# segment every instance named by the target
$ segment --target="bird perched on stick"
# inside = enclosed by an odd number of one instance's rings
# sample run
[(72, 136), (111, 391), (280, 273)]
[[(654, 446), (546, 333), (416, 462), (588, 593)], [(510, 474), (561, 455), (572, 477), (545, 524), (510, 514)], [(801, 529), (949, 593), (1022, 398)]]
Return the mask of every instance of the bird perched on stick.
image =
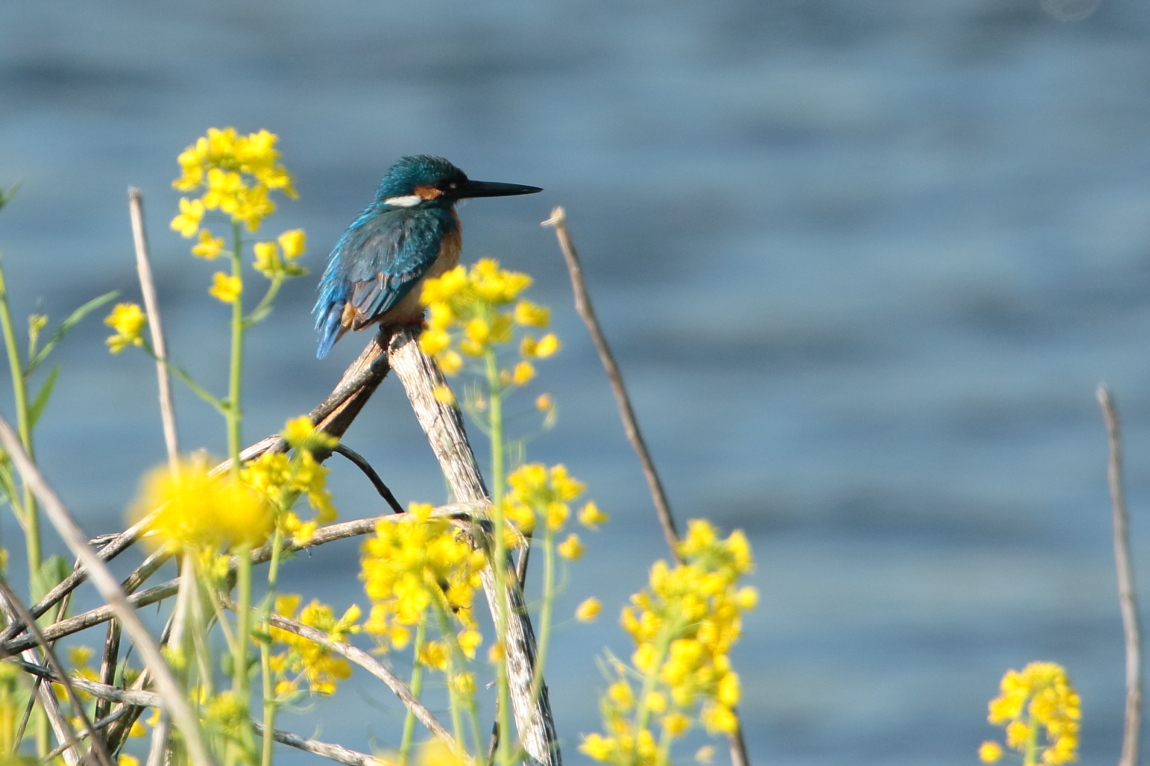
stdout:
[(437, 277), (458, 264), (461, 250), (461, 224), (453, 206), (462, 199), (527, 194), (543, 191), (538, 187), (504, 183), (471, 181), (462, 171), (443, 158), (424, 155), (404, 157), (394, 164), (381, 182), (374, 202), (362, 211), (335, 245), (319, 286), (319, 297), (313, 310), (320, 339), (317, 356), (323, 359), (346, 330), (358, 330), (375, 323), (394, 324), (417, 321), (422, 317), (418, 288), (426, 277)]

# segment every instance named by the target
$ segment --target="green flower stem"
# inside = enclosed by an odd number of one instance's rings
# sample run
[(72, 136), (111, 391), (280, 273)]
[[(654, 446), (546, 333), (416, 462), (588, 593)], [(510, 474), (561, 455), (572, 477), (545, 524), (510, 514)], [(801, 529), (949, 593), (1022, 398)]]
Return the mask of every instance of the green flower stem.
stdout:
[(1028, 736), (1023, 757), (1023, 766), (1035, 766), (1039, 763), (1038, 752), (1038, 734), (1039, 727), (1036, 722), (1034, 714), (1028, 710), (1027, 723)]
[(544, 567), (542, 601), (540, 606), (539, 627), (535, 665), (533, 672), (531, 690), (531, 699), (538, 699), (543, 681), (543, 676), (550, 636), (553, 611), (554, 597), (556, 592), (555, 577), (555, 558), (554, 531), (544, 522), (545, 531), (543, 543), (544, 557)]
[(443, 602), (438, 600), (434, 604), (440, 633), (447, 641), (451, 651), (446, 676), (452, 715), (454, 734), (457, 742), (464, 742), (462, 735), (462, 724), (460, 720), (460, 708), (466, 713), (468, 726), (474, 748), (473, 752), (478, 752), (482, 745), (479, 732), (478, 711), (473, 694), (464, 694), (458, 690), (454, 682), (457, 673), (465, 671), (468, 666), (468, 660), (461, 647)]
[[(236, 587), (238, 600), (236, 613), (237, 621), (235, 642), (233, 648), (233, 690), (241, 710), (247, 710), (249, 706), (250, 692), (248, 661), (248, 646), (252, 637), (251, 605), (252, 585), (252, 563), (249, 549), (245, 547), (237, 551)], [(245, 756), (254, 754), (254, 736), (250, 728), (243, 726), (242, 743)], [(255, 759), (244, 758), (249, 763)]]
[[(165, 359), (163, 362), (168, 372), (187, 385), (192, 392), (197, 395), (200, 399), (214, 408), (223, 416), (227, 418), (227, 403), (212, 394), (201, 386), (184, 370)], [(145, 340), (142, 345), (145, 352), (155, 361), (160, 361), (150, 343)]]
[[(7, 354), (13, 388), (19, 438), (26, 453), (34, 460), (31, 423), (27, 395), (27, 379), (25, 369), (19, 354), (3, 270), (0, 268), (0, 323)], [(37, 582), (42, 558), (38, 509), (30, 488), (25, 483), (21, 508), (16, 509), (16, 497), (9, 497), (25, 530), (28, 566), (31, 584)], [(35, 599), (42, 594), (33, 594)]]
[[(240, 469), (241, 429), (242, 414), (241, 397), (242, 371), (245, 327), (243, 305), (243, 292), (241, 286), (241, 291), (232, 304), (231, 341), (231, 353), (227, 418), (228, 449), (233, 474), (238, 475)], [(232, 277), (242, 280), (241, 224), (237, 221), (233, 221)]]
[(274, 730), (277, 707), (273, 682), (271, 663), (271, 647), (267, 641), (261, 641), (260, 648), (260, 660), (262, 680), (264, 737), (262, 737), (261, 766), (271, 766), (273, 753), (274, 738), (271, 734)]
[[(426, 613), (418, 624), (415, 638), (413, 644), (413, 655), (414, 659), (411, 680), (409, 685), (412, 695), (419, 700), (422, 690), (423, 666), (417, 659), (426, 637)], [(415, 717), (411, 709), (407, 709), (404, 720), (399, 751), (399, 766), (406, 766), (411, 749), (414, 731)]]
[(245, 329), (249, 328), (263, 319), (270, 312), (271, 305), (278, 293), (284, 281), (284, 277), (279, 274), (273, 276), (267, 290), (263, 297), (257, 305), (244, 320), (244, 325)]
[[(505, 479), (502, 403), (502, 391), (495, 352), (489, 348), (485, 353), (489, 401), (488, 418), (492, 456), (492, 492), (494, 540), (493, 570), (496, 587), (498, 608), (493, 609), (497, 640), (506, 655), (508, 626), (507, 603), (507, 553), (504, 532), (505, 524), (503, 506), (503, 499)], [(513, 761), (510, 687), (505, 656), (497, 664), (499, 740), (497, 761), (504, 766), (510, 766)]]
[[(263, 702), (263, 722), (265, 734), (262, 741), (261, 766), (271, 766), (273, 753), (274, 737), (269, 734), (274, 731), (275, 721), (278, 710), (278, 704), (275, 699), (273, 672), (271, 666), (271, 647), (268, 640), (260, 640), (260, 656)], [(272, 552), (267, 576), (268, 591), (259, 614), (259, 630), (266, 635), (270, 633), (270, 614), (277, 590), (279, 565), (281, 560), (283, 544), (283, 532), (277, 523), (272, 541)]]

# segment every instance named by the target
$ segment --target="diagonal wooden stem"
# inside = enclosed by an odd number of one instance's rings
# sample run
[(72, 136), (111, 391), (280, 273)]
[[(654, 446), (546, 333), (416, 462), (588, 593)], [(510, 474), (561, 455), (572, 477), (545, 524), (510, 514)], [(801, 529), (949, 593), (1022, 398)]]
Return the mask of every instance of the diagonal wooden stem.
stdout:
[[(392, 335), (389, 346), (389, 358), (392, 369), (403, 385), (415, 412), (457, 501), (468, 503), (489, 502), (488, 493), (466, 435), (459, 411), (437, 400), (432, 392), (446, 382), (435, 363), (419, 349), (415, 330), (401, 326)], [(493, 616), (498, 612), (507, 616), (508, 630), (506, 652), (514, 717), (523, 747), (531, 758), (541, 766), (561, 766), (561, 757), (546, 685), (539, 682), (537, 695), (533, 695), (536, 641), (518, 582), (513, 577), (502, 594), (497, 592), (491, 566), (483, 571), (483, 585)], [(508, 571), (514, 571), (509, 560)]]

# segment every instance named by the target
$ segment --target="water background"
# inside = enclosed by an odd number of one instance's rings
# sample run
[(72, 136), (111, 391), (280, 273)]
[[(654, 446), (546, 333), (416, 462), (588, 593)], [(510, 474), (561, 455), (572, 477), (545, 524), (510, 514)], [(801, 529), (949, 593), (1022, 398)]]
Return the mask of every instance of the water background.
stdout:
[[(268, 226), (307, 228), (313, 271), (399, 155), (441, 153), (477, 179), (539, 184), (546, 194), (468, 204), (466, 258), (493, 256), (536, 277), (535, 299), (550, 305), (566, 349), (540, 376), (561, 406), (559, 428), (531, 443), (532, 459), (565, 462), (613, 518), (568, 582), (559, 613), (597, 593), (607, 614), (594, 628), (561, 623), (548, 679), (569, 762), (580, 733), (596, 730), (594, 657), (605, 647), (629, 652), (612, 617), (663, 551), (642, 478), (623, 437), (603, 375), (574, 311), (554, 235), (537, 224), (564, 204), (601, 315), (677, 513), (747, 530), (755, 547), (761, 603), (734, 658), (744, 677), (745, 732), (755, 764), (971, 764), (988, 727), (984, 708), (1004, 670), (1039, 658), (1063, 662), (1083, 693), (1083, 762), (1114, 762), (1120, 749), (1124, 656), (1113, 572), (1103, 430), (1093, 393), (1100, 380), (1112, 385), (1125, 418), (1135, 561), (1150, 575), (1150, 300), (1150, 5), (1133, 1), (927, 0), (805, 0), (453, 2), (203, 0), (197, 4), (6, 0), (0, 7), (0, 188), (20, 181), (19, 196), (0, 215), (0, 248), (17, 315), (40, 310), (55, 319), (107, 289), (137, 296), (125, 189), (143, 189), (162, 304), (174, 354), (205, 383), (223, 391), (226, 312), (204, 294), (215, 266), (194, 260), (166, 223), (176, 210), (175, 155), (211, 125), (275, 131), (300, 193)], [(152, 366), (141, 354), (107, 355), (104, 327), (91, 318), (58, 349), (64, 371), (40, 430), (39, 459), (60, 493), (92, 533), (117, 529), (140, 474), (163, 458)], [(327, 361), (314, 360), (313, 275), (285, 288), (273, 318), (251, 334), (246, 435), (254, 441), (321, 400), (366, 339), (347, 336)], [(404, 501), (443, 499), (432, 457), (394, 380), (386, 382), (348, 436)], [(394, 741), (396, 707), (371, 680), (357, 678), (341, 696), (296, 719), (296, 730), (362, 749)], [(352, 543), (297, 563), (288, 586), (344, 606), (361, 598)], [(182, 388), (178, 404), (183, 445), (223, 451), (223, 424)], [(346, 518), (379, 512), (379, 502), (351, 469), (336, 465), (337, 499)]]

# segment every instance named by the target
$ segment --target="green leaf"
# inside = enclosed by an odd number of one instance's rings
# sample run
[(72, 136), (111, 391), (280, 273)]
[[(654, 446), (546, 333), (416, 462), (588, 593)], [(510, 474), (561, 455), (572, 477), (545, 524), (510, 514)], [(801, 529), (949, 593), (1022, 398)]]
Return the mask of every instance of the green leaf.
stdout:
[(37, 601), (45, 595), (54, 587), (65, 579), (72, 571), (71, 565), (61, 555), (53, 555), (42, 562), (39, 568), (33, 577), (32, 587), (33, 601)]
[(6, 190), (0, 190), (0, 210), (14, 197), (20, 186), (20, 184), (18, 183)]
[(35, 426), (49, 399), (54, 388), (61, 366), (57, 364), (52, 367), (29, 409), (29, 419), (31, 428)]
[(76, 309), (66, 318), (62, 322), (42, 348), (38, 350), (30, 360), (25, 375), (30, 375), (36, 369), (63, 338), (67, 332), (88, 314), (115, 299), (118, 295), (118, 291), (112, 291), (91, 300)]

